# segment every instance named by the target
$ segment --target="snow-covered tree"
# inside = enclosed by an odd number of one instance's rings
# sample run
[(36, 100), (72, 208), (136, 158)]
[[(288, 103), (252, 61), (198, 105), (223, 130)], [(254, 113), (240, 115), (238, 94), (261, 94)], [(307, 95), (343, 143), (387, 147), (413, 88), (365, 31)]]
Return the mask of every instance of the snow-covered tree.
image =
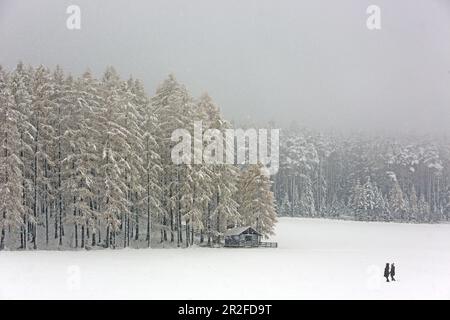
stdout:
[(52, 191), (51, 176), (51, 168), (53, 164), (51, 156), (51, 149), (53, 145), (52, 137), (54, 136), (54, 130), (50, 123), (52, 111), (52, 103), (51, 98), (53, 94), (53, 84), (50, 71), (49, 69), (41, 65), (34, 70), (31, 82), (32, 91), (31, 112), (31, 124), (35, 127), (32, 146), (33, 150), (33, 163), (32, 167), (33, 177), (33, 204), (32, 202), (33, 215), (36, 221), (32, 226), (32, 242), (35, 249), (37, 248), (37, 228), (42, 219), (41, 214), (45, 214), (46, 238), (48, 243), (49, 209), (51, 205)]
[(261, 164), (257, 164), (253, 165), (249, 165), (240, 175), (238, 186), (238, 197), (239, 211), (241, 219), (241, 225), (246, 226), (251, 226), (266, 237), (270, 235), (274, 234), (274, 226), (277, 220), (276, 216), (276, 212), (273, 194), (271, 190), (271, 182), (267, 175), (263, 172), (264, 168)]
[(97, 116), (100, 112), (101, 97), (99, 91), (99, 83), (94, 79), (88, 70), (78, 79), (74, 80), (70, 77), (65, 80), (65, 87), (71, 92), (62, 103), (64, 115), (61, 119), (61, 128), (57, 129), (62, 133), (60, 149), (63, 154), (57, 158), (62, 158), (62, 170), (61, 174), (63, 178), (62, 187), (65, 192), (65, 204), (68, 216), (67, 220), (73, 224), (73, 245), (84, 247), (89, 243), (87, 238), (91, 231), (92, 236), (91, 243), (96, 245), (99, 226), (98, 197), (103, 184), (96, 179), (103, 179), (97, 169), (97, 165), (101, 163), (101, 134)]
[(352, 191), (350, 202), (351, 206), (355, 212), (357, 220), (377, 220), (381, 216), (383, 216), (385, 210), (385, 204), (384, 199), (381, 193), (376, 185), (371, 181), (370, 177), (367, 177), (367, 181), (362, 186), (358, 179)]
[[(211, 154), (217, 152), (221, 157), (220, 146), (225, 150), (234, 148), (234, 143), (224, 138), (225, 130), (230, 129), (231, 125), (221, 117), (219, 109), (208, 94), (205, 93), (198, 99), (196, 112), (197, 114), (197, 120), (203, 121), (203, 129), (216, 130), (217, 135), (209, 136), (205, 134), (204, 141), (196, 146), (202, 145), (205, 149), (205, 154), (202, 156), (205, 163), (201, 165), (197, 165), (197, 170), (205, 171), (200, 175), (209, 177), (211, 183), (202, 185), (203, 200), (205, 200), (203, 213), (201, 234), (205, 228), (208, 238), (208, 243), (211, 244), (211, 236), (217, 242), (221, 242), (221, 238), (227, 227), (237, 225), (239, 220), (239, 214), (237, 208), (237, 203), (234, 197), (237, 191), (236, 187), (238, 174), (238, 168), (233, 165), (227, 164), (223, 164), (223, 159), (217, 159), (217, 154)], [(208, 148), (213, 145), (212, 149)]]
[(350, 207), (354, 210), (355, 214), (355, 215), (359, 215), (360, 211), (364, 204), (364, 198), (363, 189), (360, 183), (359, 179), (358, 179), (353, 187), (351, 191), (349, 202), (349, 207)]
[(298, 200), (295, 204), (295, 212), (299, 212), (305, 216), (312, 217), (316, 215), (316, 212), (314, 196), (311, 179), (305, 175), (301, 175), (300, 195), (299, 194)]
[(20, 113), (14, 109), (14, 103), (13, 96), (9, 87), (8, 79), (6, 73), (0, 68), (0, 231), (0, 250), (4, 248), (4, 243), (6, 232), (12, 228), (16, 229), (23, 226), (23, 220), (26, 210), (21, 198), (23, 185), (22, 161), (20, 157), (21, 141), (19, 130)]
[(24, 210), (22, 219), (24, 224), (21, 228), (20, 236), (21, 248), (26, 249), (31, 236), (32, 228), (30, 227), (34, 224), (35, 219), (32, 213), (33, 194), (32, 185), (32, 175), (33, 151), (32, 146), (35, 129), (31, 123), (31, 104), (32, 100), (31, 87), (31, 77), (30, 70), (27, 70), (21, 61), (9, 77), (11, 92), (13, 96), (14, 109), (18, 118), (18, 129), (20, 137), (20, 147), (19, 151), (22, 175), (22, 191), (20, 195)]
[(389, 196), (389, 209), (394, 219), (403, 219), (405, 214), (407, 210), (407, 202), (405, 201), (403, 193), (401, 188), (397, 180), (395, 180)]
[(191, 187), (187, 178), (189, 168), (183, 165), (174, 164), (171, 157), (171, 153), (177, 142), (171, 141), (172, 133), (178, 129), (193, 130), (193, 109), (194, 105), (193, 100), (184, 86), (178, 83), (173, 75), (170, 75), (158, 88), (155, 95), (151, 100), (152, 109), (158, 118), (159, 123), (157, 137), (158, 135), (157, 143), (160, 148), (159, 153), (161, 160), (163, 174), (160, 179), (160, 183), (163, 189), (161, 193), (162, 214), (160, 223), (161, 227), (161, 241), (167, 241), (167, 231), (170, 231), (170, 241), (175, 242), (175, 231), (178, 245), (183, 241), (182, 226), (182, 210), (181, 205), (182, 189), (186, 191)]
[[(138, 80), (134, 80), (134, 82), (129, 81), (129, 85), (134, 95), (134, 102), (138, 109), (137, 109), (142, 116), (142, 144), (143, 148), (142, 165), (142, 169), (144, 173), (141, 178), (141, 184), (143, 191), (140, 201), (142, 210), (146, 216), (146, 236), (147, 246), (150, 247), (151, 241), (152, 222), (155, 217), (159, 216), (161, 208), (161, 195), (162, 189), (159, 184), (159, 180), (162, 173), (162, 169), (161, 158), (158, 152), (159, 148), (157, 140), (157, 125), (158, 119), (151, 107), (150, 102), (144, 91), (142, 83)], [(139, 235), (139, 230), (136, 230), (136, 235)], [(135, 226), (139, 226), (138, 220)]]
[(283, 199), (279, 208), (279, 215), (284, 216), (289, 216), (291, 213), (291, 204), (289, 200), (288, 194), (286, 193)]
[(430, 216), (431, 212), (430, 205), (426, 202), (424, 194), (421, 194), (421, 195), (418, 202), (418, 212), (421, 219), (421, 221), (429, 222), (431, 221), (431, 217)]
[(417, 196), (416, 191), (414, 186), (412, 186), (410, 195), (409, 200), (409, 217), (411, 220), (412, 221), (416, 222), (418, 218), (419, 213), (419, 209)]
[(101, 159), (98, 169), (101, 199), (100, 205), (100, 212), (103, 221), (106, 225), (106, 246), (116, 246), (116, 236), (122, 225), (122, 218), (124, 214), (129, 214), (129, 202), (127, 194), (128, 188), (126, 182), (126, 177), (125, 173), (128, 168), (126, 157), (129, 149), (129, 145), (127, 140), (128, 134), (127, 130), (119, 120), (123, 113), (123, 107), (124, 101), (121, 92), (121, 81), (116, 71), (110, 66), (104, 74), (100, 87), (102, 102), (96, 117), (97, 130), (101, 134), (99, 145), (101, 152)]
[(374, 215), (371, 220), (381, 220), (388, 221), (390, 220), (389, 216), (389, 212), (386, 206), (386, 202), (384, 197), (378, 186), (374, 186), (375, 190), (374, 189), (375, 195), (375, 202), (374, 211), (375, 209)]

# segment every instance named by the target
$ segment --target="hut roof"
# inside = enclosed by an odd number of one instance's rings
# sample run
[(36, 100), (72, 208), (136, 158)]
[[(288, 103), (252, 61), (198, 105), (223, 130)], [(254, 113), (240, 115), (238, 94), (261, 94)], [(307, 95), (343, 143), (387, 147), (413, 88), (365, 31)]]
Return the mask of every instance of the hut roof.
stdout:
[(260, 236), (262, 236), (262, 234), (261, 234), (251, 227), (249, 226), (245, 226), (247, 227), (238, 227), (230, 229), (229, 229), (225, 232), (225, 236), (231, 236), (240, 235), (246, 231), (249, 230), (251, 234), (256, 234)]

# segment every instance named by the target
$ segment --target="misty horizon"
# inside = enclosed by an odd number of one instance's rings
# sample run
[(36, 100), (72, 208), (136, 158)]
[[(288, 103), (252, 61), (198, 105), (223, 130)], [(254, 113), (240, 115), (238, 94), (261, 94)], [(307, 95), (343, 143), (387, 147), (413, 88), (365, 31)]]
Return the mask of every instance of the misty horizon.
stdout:
[(82, 30), (68, 30), (65, 26), (69, 1), (41, 1), (37, 3), (2, 0), (0, 6), (0, 65), (11, 71), (19, 61), (35, 66), (41, 64), (51, 67), (58, 65), (77, 76), (89, 69), (97, 76), (101, 75), (108, 65), (113, 65), (124, 78), (131, 75), (143, 81), (148, 95), (152, 96), (160, 83), (171, 73), (196, 97), (207, 91), (228, 120), (238, 123), (250, 121), (260, 123), (272, 121), (280, 127), (287, 127), (293, 122), (304, 127), (322, 130), (377, 132), (449, 133), (450, 105), (450, 41), (450, 2), (435, 0), (425, 4), (419, 1), (375, 1), (381, 9), (381, 30), (367, 30), (366, 25), (366, 8), (373, 2), (347, 1), (338, 4), (328, 1), (298, 3), (291, 0), (275, 5), (273, 1), (211, 3), (201, 0), (189, 2), (138, 1), (126, 6), (117, 1), (104, 2), (100, 5), (76, 0), (81, 9)]

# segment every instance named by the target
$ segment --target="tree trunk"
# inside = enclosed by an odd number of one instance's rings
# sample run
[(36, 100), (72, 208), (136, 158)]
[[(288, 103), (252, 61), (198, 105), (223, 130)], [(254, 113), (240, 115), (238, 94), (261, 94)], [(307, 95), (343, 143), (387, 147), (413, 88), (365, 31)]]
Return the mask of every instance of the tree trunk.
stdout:
[(127, 244), (127, 229), (126, 218), (126, 214), (123, 214), (123, 217), (121, 225), (123, 226), (123, 247), (126, 248)]
[(0, 250), (3, 250), (5, 246), (4, 247), (5, 231), (5, 227), (3, 226), (2, 228), (0, 240)]
[[(22, 246), (21, 244), (21, 249), (27, 249), (27, 235), (28, 231), (27, 229), (28, 219), (28, 215), (29, 214), (25, 213), (24, 218), (24, 225), (21, 229), (21, 240)], [(23, 134), (21, 131), (20, 138), (21, 142), (20, 143), (21, 145), (20, 158), (22, 162), (22, 167), (23, 165), (22, 171), (25, 172), (25, 165), (24, 154), (23, 150), (24, 150), (23, 144), (24, 146)], [(25, 176), (22, 180), (22, 204), (25, 208), (26, 202), (26, 181)]]
[(185, 227), (186, 231), (185, 229), (186, 235), (186, 247), (189, 247), (190, 243), (189, 245), (189, 223), (190, 222), (186, 221), (186, 229)]
[(64, 233), (63, 229), (62, 214), (62, 208), (61, 210), (62, 205), (61, 203), (62, 201), (60, 199), (60, 203), (59, 205), (60, 209), (59, 214), (59, 245), (62, 246), (63, 242), (62, 243), (62, 238)]
[(127, 244), (129, 247), (130, 241), (130, 216), (131, 215), (127, 214)]
[(81, 227), (81, 248), (85, 248), (85, 228), (83, 224)]
[(109, 248), (110, 242), (110, 228), (111, 227), (107, 226), (106, 233), (106, 240), (105, 238), (106, 247)]
[[(170, 203), (170, 219), (171, 237), (171, 241), (173, 244), (174, 240), (174, 220), (173, 207)], [(169, 192), (170, 201), (172, 198), (172, 188), (170, 188), (170, 194)], [(177, 239), (177, 244), (179, 247), (179, 239)]]
[(54, 239), (57, 239), (58, 237), (58, 216), (59, 215), (55, 214), (54, 219)]
[(23, 225), (20, 229), (20, 240), (21, 246), (20, 244), (20, 249), (23, 249), (24, 247), (24, 228)]
[(76, 223), (74, 224), (74, 228), (75, 244), (75, 248), (78, 248), (78, 224)]
[(136, 210), (135, 208), (136, 212), (135, 218), (136, 216), (135, 225), (135, 235), (134, 239), (135, 241), (139, 241), (139, 213), (137, 207)]
[(207, 231), (208, 235), (207, 245), (210, 246), (211, 246), (211, 223), (210, 210), (210, 206), (208, 203), (207, 218)]
[[(75, 244), (75, 248), (78, 248), (78, 225), (76, 221), (74, 224), (74, 230)], [(74, 208), (73, 214), (74, 216), (75, 221), (76, 219), (76, 214), (77, 216), (76, 208)], [(73, 199), (73, 203), (75, 206), (75, 196)]]
[(163, 216), (163, 228), (164, 226), (163, 233), (163, 240), (166, 241), (167, 241), (167, 233), (165, 228), (167, 225), (167, 218), (165, 213)]
[(46, 244), (48, 247), (49, 241), (49, 217), (48, 210), (48, 206), (46, 203), (45, 208), (45, 212), (46, 228)]
[(147, 181), (148, 179), (147, 184), (147, 237), (146, 235), (147, 245), (149, 249), (151, 245), (151, 223), (150, 206), (150, 202), (149, 195), (150, 197), (149, 182), (149, 176), (148, 174)]
[(34, 177), (33, 181), (34, 187), (34, 196), (33, 213), (35, 220), (33, 224), (32, 232), (32, 236), (33, 248), (37, 249), (36, 239), (37, 237), (37, 207), (38, 203), (37, 194), (37, 175), (38, 167), (37, 169), (38, 162), (37, 155), (38, 151), (39, 133), (39, 123), (37, 123), (36, 128), (35, 144), (34, 157)]
[[(49, 225), (48, 208), (49, 204), (48, 203), (48, 188), (47, 183), (45, 183), (44, 194), (44, 202), (42, 206), (43, 210), (45, 214), (45, 222), (46, 242), (47, 247), (49, 243)], [(48, 164), (46, 158), (44, 161), (44, 175), (46, 182), (48, 178)]]

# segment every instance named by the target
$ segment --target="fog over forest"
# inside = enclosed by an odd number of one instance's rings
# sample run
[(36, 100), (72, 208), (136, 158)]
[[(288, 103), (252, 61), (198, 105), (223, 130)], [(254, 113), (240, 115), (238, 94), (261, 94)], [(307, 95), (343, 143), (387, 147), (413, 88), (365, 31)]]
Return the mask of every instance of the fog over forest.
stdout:
[[(152, 95), (159, 82), (172, 72), (196, 97), (206, 90), (213, 97), (225, 117), (237, 123), (250, 120), (264, 123), (271, 120), (282, 128), (294, 121), (309, 128), (344, 131), (374, 131), (378, 133), (448, 132), (450, 114), (450, 2), (446, 0), (361, 1), (357, 0), (335, 1), (240, 1), (174, 0), (134, 1), (126, 5), (121, 1), (76, 1), (81, 10), (81, 30), (66, 29), (66, 9), (73, 2), (50, 0), (37, 1), (1, 0), (0, 5), (0, 64), (12, 70), (20, 60), (27, 64), (55, 67), (58, 63), (67, 71), (81, 75), (88, 67), (98, 78), (110, 64), (123, 76), (131, 75), (143, 81), (148, 95)], [(381, 30), (368, 30), (366, 8), (372, 4), (379, 5), (381, 12)]]

